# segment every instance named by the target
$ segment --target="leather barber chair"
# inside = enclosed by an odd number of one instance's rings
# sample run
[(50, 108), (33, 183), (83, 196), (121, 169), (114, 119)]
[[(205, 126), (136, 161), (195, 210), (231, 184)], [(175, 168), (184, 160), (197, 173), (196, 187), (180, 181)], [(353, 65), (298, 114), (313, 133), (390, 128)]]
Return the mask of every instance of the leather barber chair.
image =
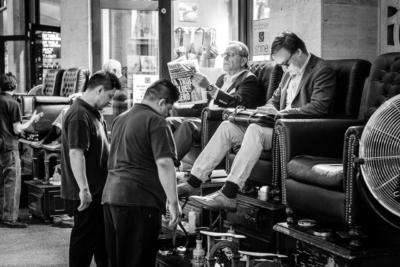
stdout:
[[(335, 101), (332, 116), (344, 118), (352, 117), (355, 118), (357, 114), (364, 82), (370, 70), (370, 63), (363, 60), (356, 60), (347, 59), (343, 60), (327, 60), (333, 67), (336, 73), (337, 83)], [(258, 162), (253, 169), (247, 182), (244, 191), (254, 192), (253, 187), (256, 186), (270, 185), (275, 189), (274, 200), (279, 202), (281, 197), (279, 190), (281, 181), (280, 176), (279, 162), (280, 155), (279, 151), (282, 145), (278, 138), (276, 126), (273, 137), (273, 143), (271, 151), (263, 151)], [(227, 158), (227, 164), (229, 169), (239, 148), (237, 148), (231, 152)], [(299, 118), (305, 118), (305, 116), (297, 115), (285, 115), (276, 118), (276, 120), (287, 117)]]
[(56, 70), (48, 70), (45, 76), (43, 83), (43, 95), (52, 96), (59, 96), (60, 94), (61, 83), (64, 72), (64, 70), (63, 69), (60, 69)]
[(28, 95), (36, 95), (55, 96), (59, 96), (62, 78), (64, 71), (63, 69), (52, 69), (47, 71), (45, 76), (43, 80), (43, 84), (38, 85), (29, 90)]
[[(298, 219), (305, 217), (315, 219), (321, 224), (352, 230), (359, 228), (355, 226), (366, 224), (370, 219), (362, 219), (365, 213), (364, 207), (358, 196), (355, 182), (356, 176), (355, 159), (358, 155), (358, 142), (362, 132), (364, 124), (371, 114), (386, 100), (400, 92), (400, 53), (391, 53), (379, 56), (372, 66), (369, 78), (366, 80), (359, 110), (359, 116), (355, 119), (341, 119), (296, 120), (284, 119), (278, 121), (277, 129), (280, 148), (280, 172), (282, 180), (282, 202), (288, 206), (288, 222), (294, 222)], [(358, 105), (354, 104), (351, 109), (352, 113)]]
[(74, 93), (83, 92), (86, 88), (87, 83), (89, 78), (89, 72), (87, 69), (79, 68), (71, 68), (66, 70), (63, 74), (62, 79), (60, 91), (60, 96), (67, 97)]
[[(61, 111), (66, 108), (69, 107), (72, 102), (70, 98), (57, 96), (26, 96), (22, 98), (22, 110), (24, 117), (22, 118), (29, 118), (33, 111), (43, 112), (43, 118), (24, 131), (25, 133), (25, 138), (21, 142), (21, 157), (22, 165), (31, 170), (33, 177), (43, 179), (45, 172), (45, 164), (43, 156), (43, 149), (39, 146), (32, 146), (33, 143), (25, 141), (38, 141), (43, 139), (47, 134), (51, 128), (54, 121)], [(26, 146), (30, 146), (28, 150)]]

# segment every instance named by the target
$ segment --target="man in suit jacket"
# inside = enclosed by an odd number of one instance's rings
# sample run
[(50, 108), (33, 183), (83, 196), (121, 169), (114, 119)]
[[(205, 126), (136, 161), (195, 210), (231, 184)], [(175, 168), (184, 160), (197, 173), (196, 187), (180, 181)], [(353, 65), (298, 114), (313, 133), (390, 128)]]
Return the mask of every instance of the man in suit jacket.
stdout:
[[(267, 114), (288, 114), (321, 115), (329, 114), (332, 107), (333, 98), (336, 85), (336, 79), (334, 71), (325, 61), (308, 52), (303, 41), (293, 33), (285, 32), (273, 41), (271, 48), (271, 56), (277, 64), (281, 65), (285, 73), (278, 88), (266, 105), (258, 108), (259, 112)], [(236, 196), (239, 189), (243, 187), (262, 151), (271, 149), (273, 129), (255, 124), (251, 124), (247, 129), (225, 120), (217, 130), (194, 164), (188, 182), (178, 185), (178, 194), (183, 195), (191, 195), (196, 193), (201, 183), (206, 180), (211, 172), (224, 157), (231, 147), (241, 145), (240, 149), (235, 158), (226, 183), (220, 191), (204, 197), (194, 196), (190, 198), (204, 205), (220, 208), (236, 209)]]
[[(217, 80), (215, 85), (211, 84), (205, 76), (199, 73), (195, 74), (192, 79), (194, 86), (203, 90), (207, 90), (209, 98), (211, 98), (209, 105), (216, 105), (220, 107), (235, 107), (240, 105), (249, 108), (255, 108), (258, 102), (259, 94), (257, 87), (257, 81), (255, 75), (248, 70), (248, 58), (249, 52), (247, 46), (240, 42), (230, 42), (222, 56), (224, 57), (223, 68), (226, 73), (220, 76)], [(194, 143), (200, 143), (200, 130), (201, 118), (171, 117), (167, 119), (171, 125), (174, 133), (174, 138), (177, 150), (177, 158), (179, 161), (187, 154)]]

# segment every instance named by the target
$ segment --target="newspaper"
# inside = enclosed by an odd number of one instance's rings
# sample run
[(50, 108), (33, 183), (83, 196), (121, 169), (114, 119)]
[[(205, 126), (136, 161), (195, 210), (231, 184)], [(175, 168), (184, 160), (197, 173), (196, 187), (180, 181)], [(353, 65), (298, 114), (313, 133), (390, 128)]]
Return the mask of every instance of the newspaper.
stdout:
[(181, 61), (174, 61), (167, 63), (172, 83), (177, 86), (180, 92), (180, 98), (178, 101), (179, 104), (191, 105), (192, 104), (200, 104), (207, 103), (207, 92), (201, 88), (195, 87), (192, 83), (191, 77), (199, 70), (197, 60), (183, 60)]

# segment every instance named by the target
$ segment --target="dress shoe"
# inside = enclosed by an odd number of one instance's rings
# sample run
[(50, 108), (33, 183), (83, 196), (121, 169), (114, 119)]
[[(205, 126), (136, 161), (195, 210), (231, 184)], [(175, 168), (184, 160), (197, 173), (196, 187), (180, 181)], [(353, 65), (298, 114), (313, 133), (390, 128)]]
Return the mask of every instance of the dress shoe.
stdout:
[(198, 188), (191, 186), (189, 183), (185, 182), (183, 183), (182, 183), (177, 186), (178, 196), (181, 197), (186, 197), (194, 195), (199, 195), (200, 193), (200, 187)]
[(4, 221), (1, 223), (7, 227), (12, 228), (27, 228), (27, 224), (22, 222), (14, 221), (16, 222), (8, 221)]
[(232, 210), (230, 211), (236, 210), (237, 200), (236, 198), (229, 198), (224, 195), (221, 191), (215, 191), (217, 192), (204, 196), (191, 196), (189, 199), (198, 203), (204, 207), (209, 209), (216, 210), (226, 209), (227, 210)]

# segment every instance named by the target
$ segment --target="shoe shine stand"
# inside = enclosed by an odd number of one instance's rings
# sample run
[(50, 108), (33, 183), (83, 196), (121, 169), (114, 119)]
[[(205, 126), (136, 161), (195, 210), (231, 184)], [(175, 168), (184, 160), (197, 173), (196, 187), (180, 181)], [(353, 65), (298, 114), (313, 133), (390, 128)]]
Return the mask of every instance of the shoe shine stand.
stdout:
[[(52, 221), (53, 216), (67, 213), (64, 200), (61, 197), (61, 190), (59, 184), (53, 184), (49, 182), (54, 166), (52, 166), (60, 163), (60, 146), (46, 145), (37, 146), (35, 142), (24, 140), (20, 140), (20, 142), (30, 146), (36, 151), (43, 151), (44, 157), (44, 177), (40, 177), (39, 164), (38, 159), (33, 158), (33, 180), (25, 181), (27, 187), (28, 197), (28, 204), (29, 212), (31, 215), (41, 219), (48, 223)], [(54, 162), (54, 164), (50, 163)]]

